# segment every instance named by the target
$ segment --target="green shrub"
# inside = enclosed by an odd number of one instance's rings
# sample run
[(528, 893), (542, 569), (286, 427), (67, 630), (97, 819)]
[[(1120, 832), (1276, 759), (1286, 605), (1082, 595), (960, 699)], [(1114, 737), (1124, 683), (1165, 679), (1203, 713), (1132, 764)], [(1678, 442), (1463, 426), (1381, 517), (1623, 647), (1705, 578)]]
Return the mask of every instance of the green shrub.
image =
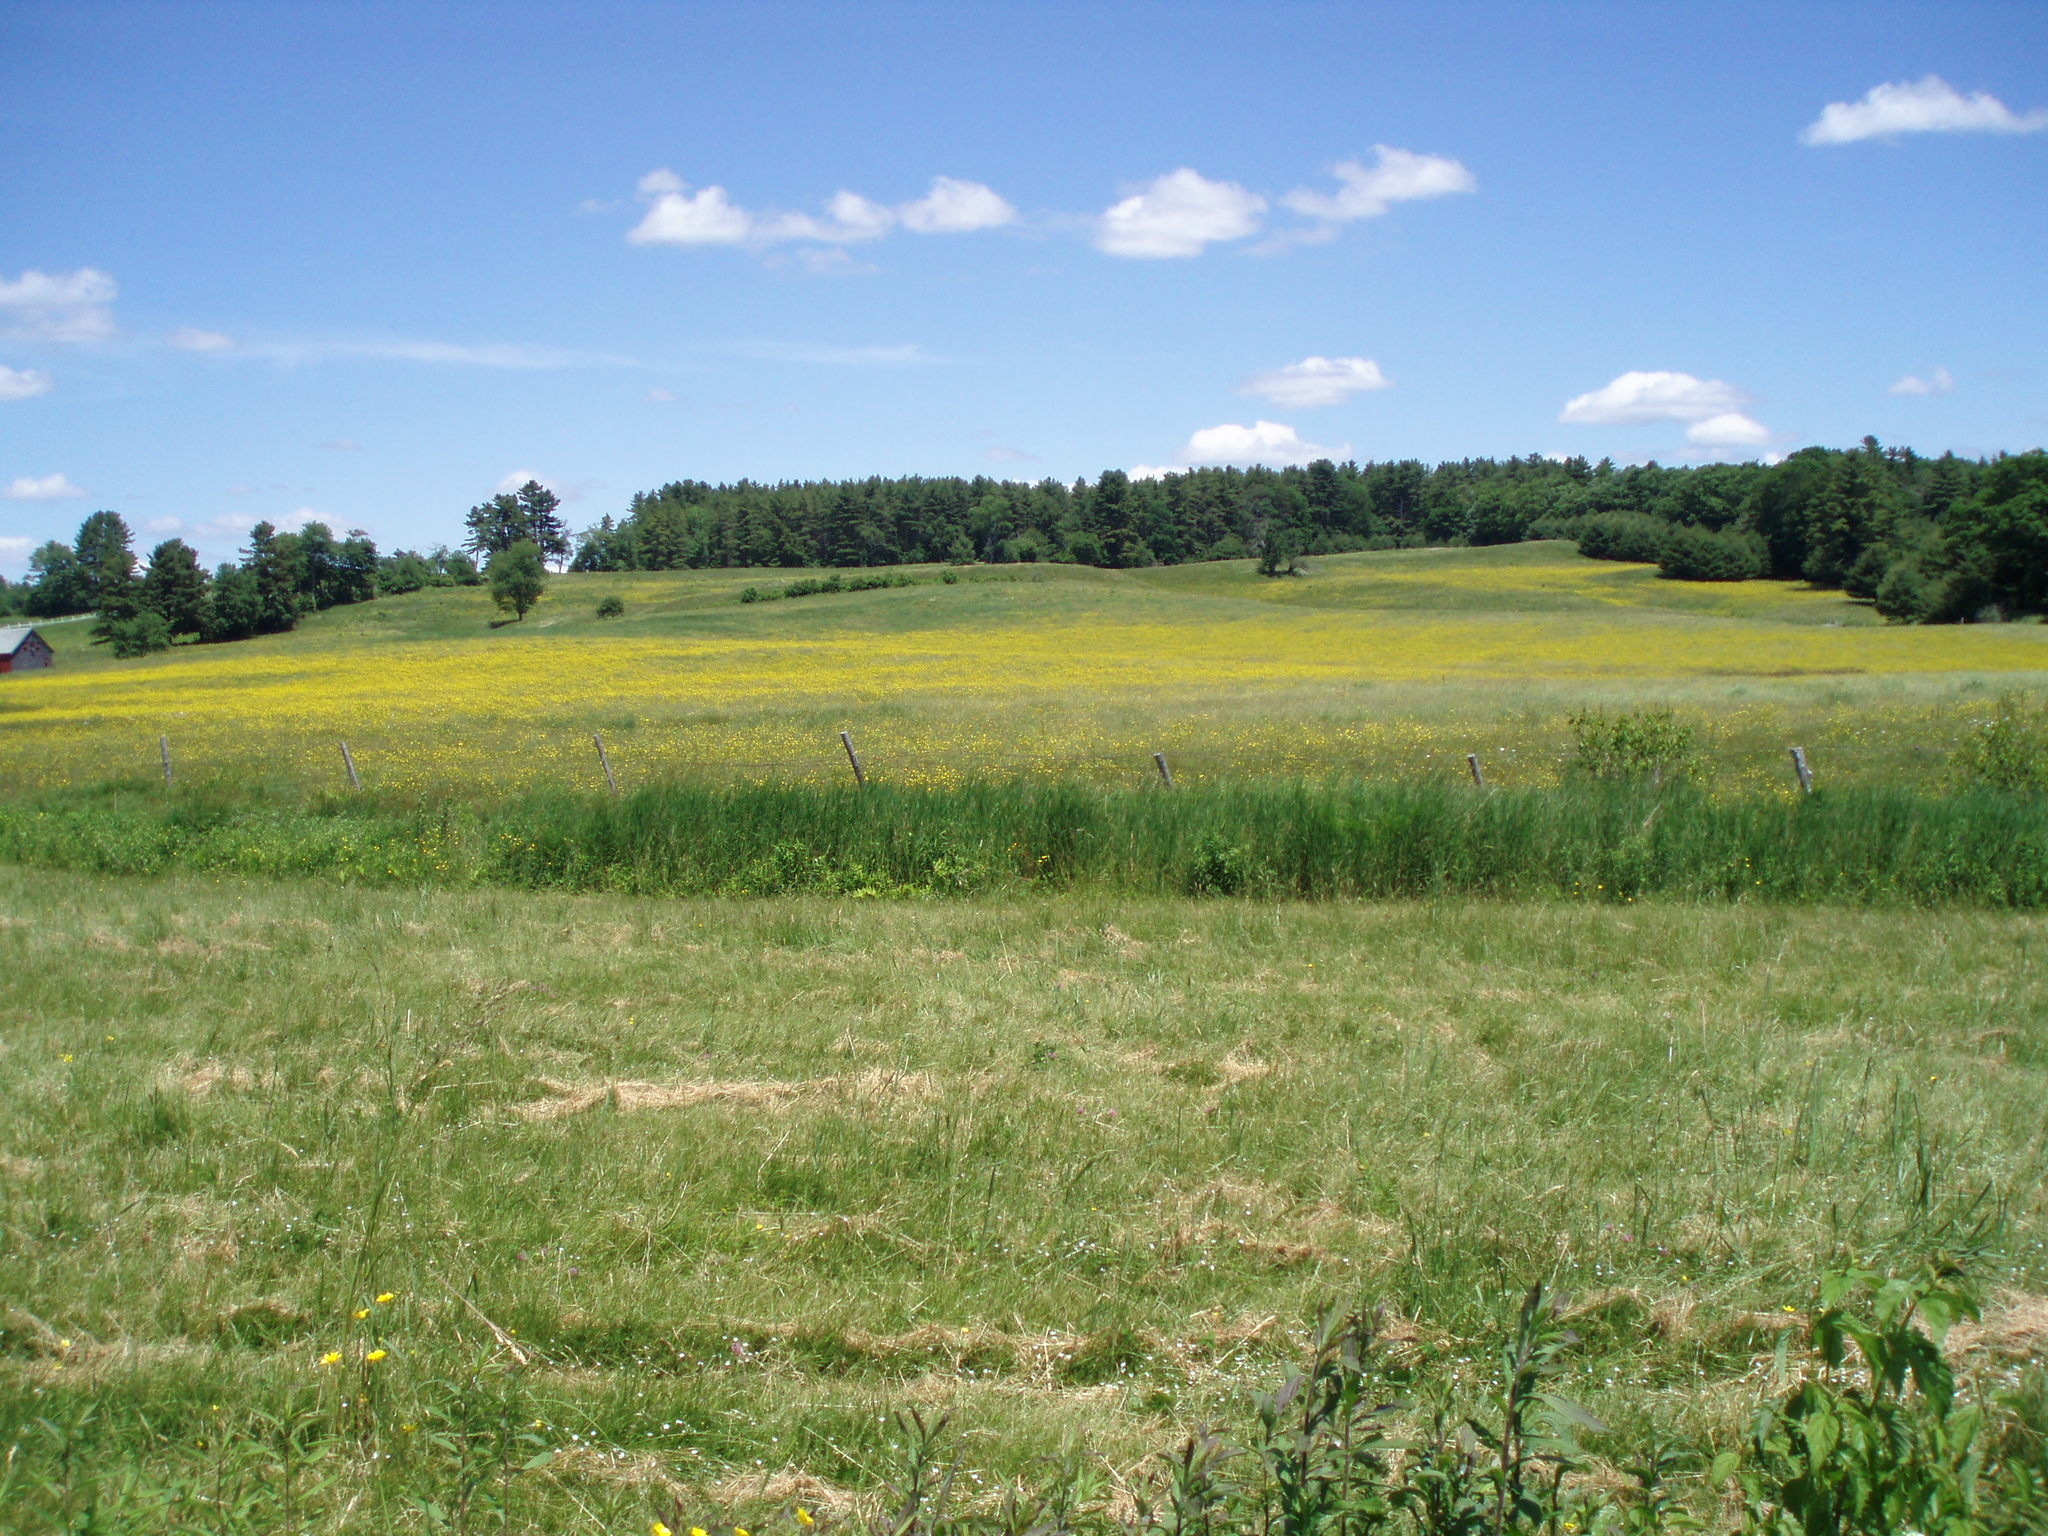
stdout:
[(603, 599), (596, 608), (596, 616), (600, 618), (612, 618), (622, 616), (626, 610), (622, 600), (614, 594)]
[(1668, 579), (1700, 581), (1742, 581), (1765, 575), (1767, 554), (1763, 541), (1754, 534), (1729, 531), (1713, 531), (1690, 525), (1672, 526), (1662, 542), (1659, 574)]
[(1661, 560), (1665, 541), (1671, 525), (1657, 518), (1640, 514), (1614, 513), (1587, 517), (1579, 521), (1575, 537), (1580, 553), (1589, 558), (1655, 564)]
[(1973, 722), (1953, 755), (1953, 765), (1964, 783), (2006, 790), (2036, 793), (2048, 788), (2048, 704), (2031, 707), (2019, 694), (2001, 695), (1992, 717)]
[(132, 617), (114, 621), (107, 626), (107, 637), (112, 654), (119, 659), (130, 659), (169, 649), (171, 635), (166, 619), (151, 609), (140, 609)]
[(1693, 726), (1679, 721), (1671, 711), (1626, 711), (1609, 716), (1605, 711), (1582, 711), (1567, 717), (1575, 742), (1574, 771), (1596, 779), (1673, 778), (1684, 771), (1696, 748), (1696, 732)]

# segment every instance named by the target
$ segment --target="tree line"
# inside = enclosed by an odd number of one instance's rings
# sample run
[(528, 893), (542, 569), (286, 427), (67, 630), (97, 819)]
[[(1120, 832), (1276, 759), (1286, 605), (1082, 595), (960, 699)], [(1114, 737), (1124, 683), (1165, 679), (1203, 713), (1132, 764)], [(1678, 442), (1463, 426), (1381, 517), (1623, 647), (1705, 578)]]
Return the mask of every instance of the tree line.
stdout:
[(2039, 451), (1990, 459), (1930, 458), (1868, 438), (1854, 450), (1804, 449), (1775, 464), (1637, 465), (1537, 456), (1449, 461), (1319, 462), (1282, 469), (1199, 468), (1136, 481), (1120, 470), (1071, 484), (950, 477), (716, 485), (685, 479), (634, 496), (623, 520), (606, 517), (579, 538), (571, 570), (1061, 561), (1119, 568), (1254, 556), (1274, 575), (1292, 569), (1298, 556), (1350, 550), (1571, 538), (1590, 556), (1655, 562), (1671, 577), (1696, 580), (1799, 579), (1868, 599), (1893, 619), (1935, 622), (2048, 611), (2048, 456)]
[(132, 532), (120, 514), (102, 509), (85, 518), (71, 544), (51, 539), (31, 554), (28, 579), (14, 584), (0, 576), (0, 616), (48, 618), (94, 614), (93, 638), (123, 657), (149, 654), (181, 641), (214, 643), (291, 630), (305, 613), (434, 586), (481, 586), (486, 578), (474, 555), (491, 560), (522, 544), (533, 546), (534, 556), (503, 561), (504, 606), (522, 617), (540, 592), (540, 559), (566, 560), (570, 545), (554, 493), (531, 480), (516, 493), (500, 493), (469, 511), (465, 549), (404, 550), (383, 556), (363, 529), (337, 539), (329, 525), (314, 520), (295, 532), (281, 532), (268, 521), (254, 525), (238, 558), (208, 571), (191, 545), (176, 537), (161, 542), (138, 562)]
[(2048, 613), (2048, 455), (2039, 450), (1987, 459), (1931, 458), (1866, 437), (1854, 450), (1804, 449), (1779, 462), (1672, 467), (1544, 457), (1311, 464), (1280, 469), (1199, 468), (1138, 480), (1119, 470), (1075, 482), (913, 477), (782, 483), (676, 481), (634, 496), (623, 519), (603, 518), (572, 543), (555, 494), (533, 481), (469, 509), (464, 549), (382, 554), (360, 529), (339, 538), (317, 521), (292, 534), (258, 523), (240, 557), (208, 573), (189, 544), (165, 540), (139, 568), (128, 527), (115, 512), (92, 513), (71, 545), (52, 540), (33, 553), (27, 582), (0, 582), (0, 615), (97, 614), (95, 636), (132, 655), (185, 638), (211, 642), (292, 628), (301, 614), (386, 593), (482, 583), (480, 564), (529, 544), (543, 561), (585, 571), (1057, 561), (1117, 568), (1256, 556), (1262, 571), (1284, 575), (1306, 554), (1566, 537), (1589, 557), (1657, 563), (1665, 575), (1684, 580), (1798, 579), (1851, 593), (1897, 621), (1950, 622)]

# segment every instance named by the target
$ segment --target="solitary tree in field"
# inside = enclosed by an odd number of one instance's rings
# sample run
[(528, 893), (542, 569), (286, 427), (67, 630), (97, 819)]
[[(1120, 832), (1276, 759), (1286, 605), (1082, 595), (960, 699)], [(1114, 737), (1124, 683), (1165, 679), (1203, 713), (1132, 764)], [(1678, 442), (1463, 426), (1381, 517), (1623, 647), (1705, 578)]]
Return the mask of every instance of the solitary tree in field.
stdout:
[(531, 539), (522, 539), (491, 555), (486, 574), (493, 600), (500, 609), (512, 612), (516, 619), (523, 620), (525, 613), (541, 598), (546, 585), (547, 575), (540, 547)]

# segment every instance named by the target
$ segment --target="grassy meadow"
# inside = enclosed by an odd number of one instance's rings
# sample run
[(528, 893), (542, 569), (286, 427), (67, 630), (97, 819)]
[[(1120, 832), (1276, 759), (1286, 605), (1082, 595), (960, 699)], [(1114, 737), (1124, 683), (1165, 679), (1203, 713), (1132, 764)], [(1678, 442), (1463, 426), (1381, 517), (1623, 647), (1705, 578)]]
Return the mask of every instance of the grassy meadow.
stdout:
[[(1294, 580), (1259, 578), (1248, 561), (1121, 572), (1055, 565), (912, 570), (916, 587), (740, 604), (746, 586), (779, 592), (790, 572), (710, 571), (561, 577), (526, 622), (499, 626), (481, 589), (432, 590), (316, 614), (293, 634), (115, 664), (86, 644), (82, 622), (50, 626), (59, 665), (0, 687), (0, 784), (17, 791), (155, 773), (161, 735), (184, 781), (319, 790), (343, 783), (338, 741), (348, 740), (366, 786), (404, 796), (471, 797), (602, 784), (589, 737), (601, 732), (621, 781), (830, 782), (847, 774), (836, 732), (850, 727), (875, 778), (924, 788), (1034, 774), (1110, 784), (1143, 779), (1162, 750), (1182, 781), (1334, 773), (1394, 778), (1463, 775), (1469, 751), (1506, 787), (1557, 783), (1568, 749), (1565, 715), (1582, 707), (1671, 707), (1698, 724), (1713, 782), (1725, 791), (1786, 792), (1786, 746), (1805, 745), (1826, 784), (1938, 786), (1958, 732), (2003, 689), (2038, 689), (2048, 668), (2048, 629), (2041, 626), (1884, 627), (1862, 604), (1790, 583), (1691, 584), (1660, 580), (1652, 568), (1583, 560), (1566, 544), (1330, 556)], [(617, 620), (594, 615), (610, 595), (626, 604)]]
[[(951, 1412), (969, 1505), (1062, 1451), (1083, 1457), (1100, 1508), (1126, 1510), (1146, 1458), (1200, 1424), (1244, 1425), (1248, 1389), (1273, 1383), (1323, 1298), (1381, 1298), (1418, 1394), (1477, 1390), (1518, 1288), (1542, 1278), (1570, 1291), (1579, 1335), (1563, 1386), (1612, 1426), (1592, 1443), (1596, 1478), (1660, 1435), (1692, 1448), (1727, 1445), (1774, 1384), (1773, 1349), (1807, 1315), (1819, 1267), (1851, 1259), (1884, 1266), (1975, 1243), (1996, 1293), (1984, 1319), (1951, 1340), (1967, 1381), (2043, 1394), (2038, 1367), (2048, 1275), (2048, 980), (2042, 919), (1952, 910), (1899, 918), (1821, 908), (1049, 899), (974, 902), (694, 901), (107, 877), (0, 868), (0, 1297), (0, 1504), (26, 1529), (161, 1530), (430, 1530), (462, 1495), (476, 1527), (645, 1532), (656, 1515), (794, 1529), (792, 1509), (844, 1520), (896, 1472), (894, 1408)], [(1692, 1462), (1676, 1486), (1703, 1513), (1717, 1508)]]
[[(1208, 1426), (1243, 1435), (1327, 1302), (1377, 1301), (1402, 1432), (1481, 1405), (1523, 1291), (1541, 1281), (1571, 1298), (1557, 1386), (1604, 1421), (1571, 1485), (1590, 1499), (1662, 1449), (1679, 1504), (1716, 1530), (1738, 1522), (1706, 1466), (1806, 1372), (1823, 1271), (1964, 1256), (1988, 1303), (1946, 1346), (1998, 1456), (2040, 1458), (2048, 1413), (2048, 797), (1959, 785), (1951, 754), (2001, 696), (2048, 693), (2048, 626), (1888, 627), (1844, 597), (1783, 583), (1687, 585), (1548, 545), (1335, 556), (1286, 581), (1237, 563), (1116, 573), (1058, 566), (917, 568), (908, 587), (741, 603), (793, 573), (713, 571), (559, 578), (525, 623), (497, 625), (481, 590), (433, 590), (314, 615), (295, 634), (116, 663), (56, 623), (57, 667), (0, 683), (0, 1528), (33, 1532), (702, 1531), (780, 1536), (866, 1521), (905, 1475), (904, 1409), (944, 1417), (978, 1536), (1031, 1528), (1003, 1491), (1055, 1481), (1080, 1501), (1044, 1531), (1127, 1520), (1170, 1449)], [(1689, 776), (1594, 782), (1570, 770), (1571, 713), (1669, 708), (1699, 739)], [(1785, 757), (1806, 746), (1822, 787), (1800, 797)], [(838, 731), (853, 730), (872, 783), (852, 789)], [(624, 794), (606, 792), (590, 735), (602, 733)]]

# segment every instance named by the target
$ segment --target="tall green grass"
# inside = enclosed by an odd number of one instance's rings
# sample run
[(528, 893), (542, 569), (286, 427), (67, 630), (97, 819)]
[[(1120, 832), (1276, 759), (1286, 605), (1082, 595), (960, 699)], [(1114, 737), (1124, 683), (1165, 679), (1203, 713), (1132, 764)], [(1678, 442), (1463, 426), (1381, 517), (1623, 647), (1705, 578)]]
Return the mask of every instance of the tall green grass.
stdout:
[(332, 877), (355, 883), (501, 886), (656, 895), (818, 893), (877, 896), (960, 893), (1021, 884), (1150, 894), (1253, 895), (1299, 899), (1456, 895), (1799, 901), (2038, 908), (2048, 904), (2048, 799), (1987, 789), (1943, 797), (1895, 791), (1824, 791), (1801, 799), (1713, 797), (1690, 785), (1582, 782), (1559, 788), (1484, 793), (1439, 785), (1300, 779), (1121, 792), (1068, 783), (979, 782), (952, 789), (654, 786), (622, 798), (543, 792), (491, 807), (410, 804), (361, 795), (283, 804), (250, 796), (112, 786), (27, 800), (0, 808), (0, 860), (111, 873), (204, 872)]

